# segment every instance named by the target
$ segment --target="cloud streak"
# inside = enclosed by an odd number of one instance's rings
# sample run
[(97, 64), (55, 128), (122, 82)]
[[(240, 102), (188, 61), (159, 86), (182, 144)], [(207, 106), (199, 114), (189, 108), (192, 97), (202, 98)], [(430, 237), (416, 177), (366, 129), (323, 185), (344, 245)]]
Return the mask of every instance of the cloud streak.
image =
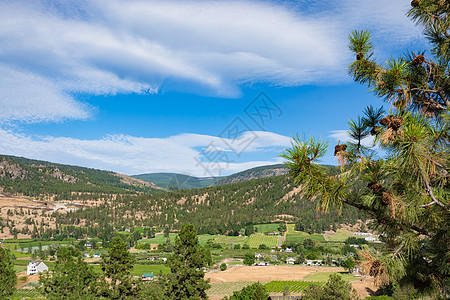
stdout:
[(96, 0), (90, 1), (1, 1), (0, 6), (0, 83), (0, 104), (5, 108), (0, 115), (0, 121), (15, 120), (34, 122), (90, 118), (93, 110), (77, 100), (79, 94), (108, 95), (134, 93), (142, 94), (157, 93), (161, 87), (224, 97), (239, 97), (241, 84), (265, 83), (281, 86), (295, 86), (309, 84), (326, 84), (348, 80), (344, 69), (350, 58), (346, 47), (347, 35), (350, 31), (363, 25), (373, 29), (385, 38), (377, 38), (385, 43), (391, 37), (392, 43), (409, 42), (417, 36), (417, 32), (404, 15), (404, 5), (394, 1), (383, 0), (377, 1), (362, 0), (327, 1), (299, 1), (295, 9), (285, 3), (265, 1), (153, 1)]
[[(66, 137), (55, 137), (49, 136), (38, 138), (32, 137), (6, 130), (0, 129), (0, 153), (66, 164), (72, 164), (101, 169), (111, 170), (127, 174), (136, 174), (154, 172), (175, 172), (198, 176), (223, 175), (229, 174), (257, 166), (279, 163), (281, 159), (239, 162), (227, 145), (228, 141), (219, 137), (187, 133), (165, 138), (147, 138), (124, 135), (111, 135), (95, 140), (85, 140)], [(276, 148), (285, 147), (289, 145), (291, 138), (273, 133), (256, 131), (252, 133), (259, 137), (246, 149), (244, 153), (252, 153), (265, 150), (272, 151)], [(198, 164), (202, 160), (204, 165), (214, 162), (205, 160), (201, 153), (202, 149), (206, 148), (212, 143), (230, 156), (229, 163), (223, 163), (219, 169), (211, 167), (206, 173), (205, 168)]]

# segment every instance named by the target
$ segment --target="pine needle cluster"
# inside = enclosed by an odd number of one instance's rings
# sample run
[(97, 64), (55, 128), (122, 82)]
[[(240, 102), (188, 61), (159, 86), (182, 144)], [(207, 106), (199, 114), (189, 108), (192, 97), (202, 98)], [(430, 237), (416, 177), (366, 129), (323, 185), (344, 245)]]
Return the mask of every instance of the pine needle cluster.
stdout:
[(424, 34), (431, 46), (431, 50), (410, 52), (398, 58), (392, 58), (382, 64), (377, 63), (374, 57), (370, 31), (355, 31), (349, 37), (349, 49), (355, 53), (356, 60), (349, 67), (349, 73), (355, 81), (368, 86), (373, 93), (389, 105), (388, 111), (370, 106), (363, 112), (363, 116), (349, 122), (349, 134), (351, 142), (335, 145), (335, 154), (340, 165), (340, 171), (337, 175), (321, 167), (317, 162), (325, 153), (328, 145), (324, 142), (313, 138), (306, 140), (295, 138), (291, 147), (282, 154), (296, 184), (301, 185), (306, 197), (319, 197), (321, 210), (340, 210), (345, 203), (365, 211), (373, 221), (373, 227), (386, 243), (387, 250), (384, 254), (365, 252), (361, 253), (363, 270), (374, 277), (379, 284), (397, 283), (414, 286), (422, 295), (433, 295), (444, 298), (450, 296), (450, 249), (449, 150), (450, 118), (448, 112), (450, 93), (450, 56), (448, 48), (450, 44), (450, 1), (438, 0), (414, 0), (407, 15), (424, 28)]

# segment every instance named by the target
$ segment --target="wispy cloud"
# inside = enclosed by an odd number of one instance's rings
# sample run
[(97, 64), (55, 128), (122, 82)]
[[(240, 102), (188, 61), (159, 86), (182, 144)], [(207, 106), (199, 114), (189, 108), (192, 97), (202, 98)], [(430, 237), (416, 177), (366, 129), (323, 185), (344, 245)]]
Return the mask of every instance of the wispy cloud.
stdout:
[(417, 31), (404, 15), (406, 5), (400, 1), (383, 0), (299, 1), (295, 7), (284, 2), (266, 1), (143, 1), (128, 0), (56, 1), (1, 1), (0, 6), (0, 102), (2, 109), (0, 120), (53, 121), (68, 118), (81, 119), (89, 117), (91, 110), (76, 99), (79, 94), (107, 95), (121, 93), (157, 93), (161, 87), (226, 97), (239, 96), (239, 85), (261, 82), (282, 86), (295, 86), (307, 84), (326, 84), (346, 80), (345, 67), (350, 59), (346, 48), (347, 34), (355, 28), (367, 28), (379, 33), (376, 37), (386, 47), (401, 42), (408, 43), (417, 36)]
[[(281, 159), (249, 161), (239, 161), (237, 157), (233, 156), (232, 150), (227, 146), (227, 140), (213, 136), (193, 134), (182, 134), (165, 138), (147, 138), (124, 135), (113, 135), (94, 140), (85, 140), (66, 137), (55, 137), (49, 136), (37, 138), (0, 129), (0, 153), (21, 156), (54, 162), (78, 165), (121, 172), (127, 174), (136, 174), (152, 172), (178, 172), (198, 176), (225, 175), (257, 166), (279, 163)], [(245, 150), (246, 153), (288, 146), (291, 138), (268, 132), (252, 132), (258, 136), (254, 143)], [(223, 162), (220, 169), (212, 168), (206, 172), (203, 166), (198, 163), (204, 160), (199, 149), (207, 148), (212, 142), (231, 156), (228, 164)], [(206, 160), (205, 164), (211, 163)]]

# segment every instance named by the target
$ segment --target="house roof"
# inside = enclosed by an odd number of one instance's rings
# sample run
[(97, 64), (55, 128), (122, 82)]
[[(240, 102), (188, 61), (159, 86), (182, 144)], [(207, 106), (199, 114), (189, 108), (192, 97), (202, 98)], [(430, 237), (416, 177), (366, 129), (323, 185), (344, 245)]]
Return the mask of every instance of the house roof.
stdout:
[(40, 265), (42, 263), (44, 265), (46, 264), (42, 261), (37, 260), (33, 260), (28, 263), (30, 264), (34, 264), (36, 266)]
[(143, 272), (142, 277), (154, 277), (154, 274), (152, 273), (144, 273)]

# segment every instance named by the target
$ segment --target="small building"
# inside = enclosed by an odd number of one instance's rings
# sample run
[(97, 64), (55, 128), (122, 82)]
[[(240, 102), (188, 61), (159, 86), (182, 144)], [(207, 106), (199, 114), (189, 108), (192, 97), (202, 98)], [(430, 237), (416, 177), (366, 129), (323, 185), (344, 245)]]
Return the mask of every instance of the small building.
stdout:
[(364, 239), (367, 241), (376, 241), (376, 238), (372, 237), (365, 237)]
[(289, 264), (294, 264), (296, 260), (295, 258), (291, 257), (290, 257), (286, 259), (286, 263)]
[(254, 265), (256, 266), (267, 266), (271, 265), (267, 262), (259, 262)]
[(92, 242), (88, 241), (83, 245), (88, 249), (91, 249), (92, 247)]
[(293, 252), (292, 248), (286, 248), (285, 251), (287, 253), (293, 253)]
[(306, 260), (306, 265), (309, 266), (320, 266), (322, 264), (322, 260)]
[(152, 273), (143, 273), (141, 277), (143, 281), (149, 281), (154, 279), (154, 274)]
[(355, 232), (354, 235), (361, 236), (365, 236), (372, 235), (370, 233), (360, 232)]
[(42, 261), (33, 260), (29, 262), (27, 266), (27, 275), (32, 275), (42, 273), (46, 271), (48, 271), (48, 266)]
[(96, 252), (93, 256), (93, 258), (101, 258), (101, 254), (97, 253)]
[(255, 253), (255, 258), (259, 260), (264, 258), (266, 256), (263, 254), (259, 253)]
[(357, 244), (350, 244), (350, 247), (359, 248), (359, 245)]
[(267, 233), (269, 234), (267, 235), (277, 235), (281, 234), (277, 231), (272, 231)]

